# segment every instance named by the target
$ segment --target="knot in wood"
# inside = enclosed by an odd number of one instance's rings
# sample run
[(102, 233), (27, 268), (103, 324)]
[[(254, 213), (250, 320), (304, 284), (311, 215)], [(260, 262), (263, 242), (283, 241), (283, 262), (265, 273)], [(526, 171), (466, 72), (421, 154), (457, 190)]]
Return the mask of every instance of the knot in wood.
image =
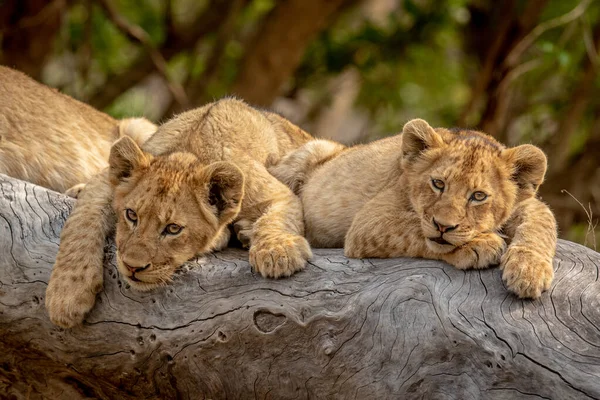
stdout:
[(273, 313), (267, 310), (259, 310), (254, 313), (254, 323), (258, 330), (264, 333), (269, 333), (273, 331), (280, 326), (284, 324), (287, 319), (287, 316), (277, 313)]

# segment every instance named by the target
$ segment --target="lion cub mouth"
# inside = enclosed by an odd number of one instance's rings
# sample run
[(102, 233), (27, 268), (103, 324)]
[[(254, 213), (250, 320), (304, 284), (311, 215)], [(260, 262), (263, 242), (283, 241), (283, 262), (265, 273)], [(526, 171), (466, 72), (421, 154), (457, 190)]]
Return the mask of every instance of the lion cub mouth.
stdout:
[(449, 245), (453, 246), (453, 244), (452, 244), (447, 241), (442, 237), (441, 236), (439, 237), (428, 238), (429, 240), (441, 245)]

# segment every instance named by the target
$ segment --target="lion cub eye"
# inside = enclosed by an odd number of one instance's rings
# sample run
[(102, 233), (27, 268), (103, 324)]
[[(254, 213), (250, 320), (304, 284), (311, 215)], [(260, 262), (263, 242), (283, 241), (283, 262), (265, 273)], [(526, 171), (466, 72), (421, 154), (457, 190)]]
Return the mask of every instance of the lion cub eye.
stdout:
[(183, 228), (179, 225), (175, 224), (172, 223), (172, 224), (167, 225), (164, 230), (164, 233), (167, 234), (172, 235), (176, 235), (180, 233)]
[(136, 223), (138, 219), (138, 217), (136, 213), (131, 209), (126, 209), (125, 211), (125, 215), (128, 220), (133, 223)]
[(445, 184), (442, 180), (436, 179), (432, 179), (432, 184), (434, 188), (442, 192), (443, 192), (444, 188), (445, 188)]
[(471, 201), (475, 201), (480, 202), (485, 200), (486, 198), (487, 200), (488, 195), (483, 192), (479, 191), (477, 191), (473, 193), (470, 198)]

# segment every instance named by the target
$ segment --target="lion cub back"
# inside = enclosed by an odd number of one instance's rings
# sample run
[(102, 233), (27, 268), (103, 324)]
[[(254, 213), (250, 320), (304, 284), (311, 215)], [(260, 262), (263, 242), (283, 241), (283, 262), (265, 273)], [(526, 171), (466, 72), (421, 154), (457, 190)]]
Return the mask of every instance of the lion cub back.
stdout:
[(113, 142), (121, 136), (132, 134), (135, 140), (143, 142), (156, 129), (149, 121), (133, 119), (120, 122), (105, 114), (68, 96), (35, 81), (24, 74), (6, 67), (0, 67), (0, 173), (24, 180), (62, 192), (75, 185), (87, 181), (94, 175), (107, 166), (108, 155)]
[(304, 205), (304, 216), (307, 238), (314, 247), (343, 247), (345, 234), (350, 227), (353, 217), (367, 201), (372, 198), (391, 181), (393, 173), (397, 173), (401, 152), (397, 151), (401, 144), (401, 134), (376, 141), (366, 145), (360, 145), (347, 148), (340, 144), (326, 140), (313, 140), (286, 156), (277, 164), (269, 168), (269, 172), (299, 195)]

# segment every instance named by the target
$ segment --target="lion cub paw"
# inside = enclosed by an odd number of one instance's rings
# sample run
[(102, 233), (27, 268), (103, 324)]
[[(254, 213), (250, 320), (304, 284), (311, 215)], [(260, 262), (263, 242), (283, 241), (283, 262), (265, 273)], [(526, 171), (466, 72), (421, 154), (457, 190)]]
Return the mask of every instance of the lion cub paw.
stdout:
[(502, 237), (494, 233), (489, 233), (480, 236), (463, 246), (451, 256), (450, 264), (454, 265), (457, 269), (482, 269), (490, 266), (499, 264), (502, 256), (506, 249), (506, 243)]
[(83, 277), (79, 277), (75, 275), (59, 274), (54, 273), (51, 277), (46, 292), (45, 304), (49, 314), (50, 320), (56, 325), (65, 328), (70, 328), (82, 323), (85, 316), (92, 308), (94, 305), (97, 292), (101, 290), (102, 284), (101, 282), (91, 286), (83, 281)]
[(502, 258), (500, 267), (503, 271), (502, 277), (509, 289), (521, 298), (536, 298), (540, 297), (542, 292), (549, 289), (554, 277), (554, 273), (552, 261), (552, 257), (542, 255), (537, 252), (527, 248), (510, 246)]
[(234, 223), (234, 230), (238, 239), (244, 248), (247, 249), (251, 247), (251, 240), (253, 227), (253, 223), (249, 220), (245, 219), (240, 219)]
[(289, 276), (305, 267), (307, 261), (312, 255), (311, 249), (306, 239), (298, 235), (284, 235), (274, 236), (268, 239), (258, 240), (252, 245), (249, 251), (249, 260), (252, 267), (264, 277), (277, 278), (284, 276)]
[(81, 183), (76, 185), (75, 185), (65, 191), (65, 195), (70, 197), (73, 198), (77, 199), (83, 190), (85, 189), (86, 185), (85, 183)]

